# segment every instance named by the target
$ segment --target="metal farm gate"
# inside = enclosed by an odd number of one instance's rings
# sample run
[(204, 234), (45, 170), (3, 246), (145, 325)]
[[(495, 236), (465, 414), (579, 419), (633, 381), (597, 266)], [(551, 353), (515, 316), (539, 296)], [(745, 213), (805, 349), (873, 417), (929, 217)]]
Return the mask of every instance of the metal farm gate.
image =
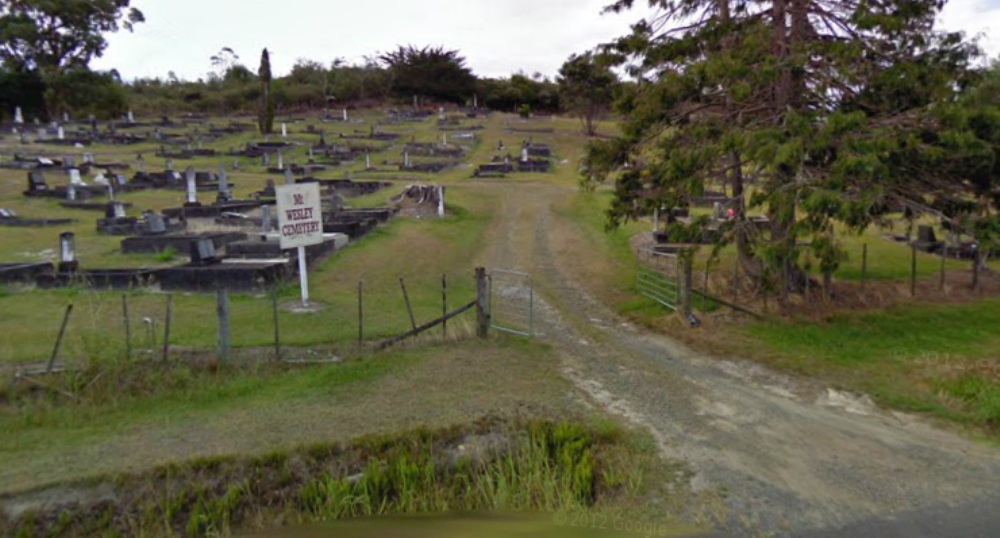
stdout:
[(638, 249), (637, 254), (637, 277), (636, 286), (639, 293), (675, 311), (681, 307), (682, 295), (682, 263), (678, 254), (660, 252), (650, 249)]
[(534, 336), (534, 295), (532, 277), (525, 273), (499, 269), (492, 269), (489, 274), (489, 303), (491, 328), (504, 332), (525, 336)]

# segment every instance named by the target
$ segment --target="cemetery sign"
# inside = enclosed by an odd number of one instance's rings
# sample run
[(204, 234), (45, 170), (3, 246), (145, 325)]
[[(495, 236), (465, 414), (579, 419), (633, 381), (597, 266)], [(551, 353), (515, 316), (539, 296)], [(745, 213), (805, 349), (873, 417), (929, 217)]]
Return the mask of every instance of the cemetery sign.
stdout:
[(321, 212), (321, 201), (319, 183), (303, 183), (305, 184), (283, 185), (275, 186), (281, 249), (288, 249), (313, 245), (323, 243), (323, 226)]

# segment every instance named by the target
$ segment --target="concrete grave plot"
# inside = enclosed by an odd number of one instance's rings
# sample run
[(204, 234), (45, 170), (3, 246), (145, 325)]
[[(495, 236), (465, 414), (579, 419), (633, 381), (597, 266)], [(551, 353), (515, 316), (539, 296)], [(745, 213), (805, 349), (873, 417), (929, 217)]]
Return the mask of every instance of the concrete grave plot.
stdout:
[(55, 218), (51, 219), (41, 218), (24, 218), (16, 215), (14, 211), (9, 209), (0, 208), (0, 226), (13, 227), (39, 227), (62, 226), (74, 223), (75, 219), (61, 218)]
[(42, 170), (63, 168), (64, 164), (64, 160), (43, 156), (27, 156), (19, 154), (14, 154), (12, 159), (0, 162), (0, 168), (24, 170)]
[(348, 179), (329, 179), (301, 178), (294, 181), (297, 183), (320, 183), (322, 190), (331, 190), (344, 197), (355, 197), (373, 194), (393, 185), (392, 183), (381, 181), (356, 181)]
[(155, 254), (171, 249), (181, 254), (190, 252), (191, 245), (201, 240), (209, 240), (217, 250), (221, 250), (231, 243), (248, 239), (247, 233), (238, 232), (204, 232), (202, 233), (179, 233), (159, 235), (150, 235), (124, 238), (121, 243), (121, 253), (126, 254)]
[(40, 276), (53, 273), (55, 267), (50, 263), (0, 263), (0, 283), (8, 284), (17, 283), (29, 284), (35, 282)]
[(425, 143), (409, 142), (404, 147), (404, 151), (408, 152), (411, 156), (434, 157), (462, 158), (466, 152), (464, 147), (456, 144), (432, 143)]
[(185, 222), (167, 218), (148, 210), (143, 212), (142, 219), (127, 216), (124, 204), (113, 202), (106, 212), (105, 218), (97, 220), (97, 230), (99, 234), (121, 236), (150, 235), (163, 235), (169, 233), (183, 232), (186, 228)]
[(401, 216), (419, 218), (442, 217), (446, 215), (444, 202), (446, 189), (442, 186), (417, 184), (413, 184), (406, 187), (403, 192), (389, 200), (398, 211)]
[(288, 259), (283, 258), (266, 260), (258, 259), (224, 259), (217, 256), (213, 242), (207, 239), (203, 239), (190, 244), (190, 264), (157, 270), (155, 276), (161, 289), (167, 291), (209, 292), (221, 289), (244, 292), (261, 292), (270, 288), (295, 274)]
[[(226, 253), (227, 257), (223, 262), (233, 264), (233, 259), (256, 260), (277, 260), (284, 259), (288, 261), (290, 270), (297, 267), (298, 255), (298, 249), (281, 250), (280, 245), (280, 235), (276, 232), (251, 235), (250, 239), (229, 244)], [(342, 249), (349, 244), (350, 238), (346, 234), (336, 233), (325, 234), (323, 242), (305, 247), (306, 253), (306, 259), (309, 264), (320, 260)]]
[(117, 268), (111, 269), (77, 270), (69, 272), (53, 272), (41, 274), (36, 278), (35, 283), (39, 288), (48, 289), (60, 288), (70, 286), (82, 286), (93, 289), (110, 290), (128, 290), (152, 286), (156, 281), (156, 270), (145, 268)]

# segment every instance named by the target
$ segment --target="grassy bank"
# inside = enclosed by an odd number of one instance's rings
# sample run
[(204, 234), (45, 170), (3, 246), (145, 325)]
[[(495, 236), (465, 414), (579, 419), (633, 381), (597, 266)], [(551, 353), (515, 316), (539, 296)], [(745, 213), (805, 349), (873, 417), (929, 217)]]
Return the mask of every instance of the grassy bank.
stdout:
[(289, 524), (386, 515), (489, 511), (574, 512), (597, 507), (626, 506), (644, 490), (643, 478), (649, 459), (639, 452), (634, 435), (606, 423), (576, 424), (543, 422), (503, 423), (487, 419), (474, 426), (364, 438), (345, 444), (309, 446), (253, 458), (220, 457), (161, 467), (144, 473), (107, 476), (60, 486), (62, 497), (75, 497), (78, 501), (55, 506), (44, 503), (45, 491), (19, 496), (14, 514), (8, 509), (0, 528), (5, 535), (25, 537), (71, 534), (77, 536), (135, 535), (148, 536), (202, 536), (278, 527)]

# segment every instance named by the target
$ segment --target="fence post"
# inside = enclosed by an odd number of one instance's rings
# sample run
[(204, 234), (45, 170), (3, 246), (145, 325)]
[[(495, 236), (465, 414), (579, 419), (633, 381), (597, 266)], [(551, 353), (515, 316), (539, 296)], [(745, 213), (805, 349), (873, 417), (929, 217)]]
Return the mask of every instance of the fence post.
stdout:
[(64, 337), (70, 316), (73, 309), (73, 305), (72, 303), (67, 306), (55, 344), (46, 369), (46, 373), (50, 373), (52, 370)]
[(917, 260), (917, 249), (915, 245), (911, 245), (911, 284), (910, 288), (911, 293), (911, 297), (915, 297), (916, 291)]
[(127, 361), (131, 361), (131, 340), (130, 319), (128, 307), (127, 294), (123, 294), (122, 296), (123, 314), (125, 327), (126, 345), (126, 357)]
[(169, 359), (170, 339), (171, 322), (172, 314), (172, 294), (168, 294), (167, 298), (166, 309), (164, 333), (163, 354), (163, 361), (165, 362)]
[(868, 252), (868, 246), (866, 242), (863, 245), (862, 257), (861, 278), (861, 288), (863, 292), (866, 288), (867, 276)]
[(946, 275), (946, 263), (948, 252), (948, 247), (946, 243), (943, 247), (941, 264), (940, 273), (940, 290), (943, 291), (945, 290)]
[(477, 267), (475, 271), (477, 298), (476, 310), (477, 314), (477, 336), (485, 339), (488, 335), (488, 331), (490, 324), (490, 314), (488, 310), (488, 303), (489, 297), (487, 275), (486, 269), (482, 267)]
[(358, 284), (358, 343), (359, 349), (363, 349), (363, 281), (359, 281)]
[[(446, 318), (447, 316), (447, 287), (446, 274), (442, 274), (442, 316)], [(447, 338), (447, 319), (444, 319), (442, 326), (443, 336)]]
[(281, 358), (280, 335), (279, 322), (278, 299), (278, 287), (276, 284), (272, 291), (271, 297), (272, 301), (272, 313), (274, 329), (275, 360), (280, 362)]
[(415, 331), (417, 326), (415, 322), (415, 318), (412, 309), (405, 284), (403, 278), (400, 278), (399, 280), (407, 309), (411, 323), (411, 328)]
[(978, 290), (979, 286), (980, 264), (981, 266), (980, 250), (977, 245), (974, 245), (974, 249), (972, 257), (972, 283), (971, 287), (973, 291)]
[(679, 257), (681, 261), (683, 277), (683, 283), (681, 291), (681, 310), (685, 318), (690, 318), (692, 311), (692, 286), (693, 264), (694, 250), (684, 250)]
[(228, 290), (224, 288), (217, 289), (217, 302), (216, 309), (218, 321), (218, 339), (220, 359), (223, 363), (228, 363), (230, 358), (230, 315)]

